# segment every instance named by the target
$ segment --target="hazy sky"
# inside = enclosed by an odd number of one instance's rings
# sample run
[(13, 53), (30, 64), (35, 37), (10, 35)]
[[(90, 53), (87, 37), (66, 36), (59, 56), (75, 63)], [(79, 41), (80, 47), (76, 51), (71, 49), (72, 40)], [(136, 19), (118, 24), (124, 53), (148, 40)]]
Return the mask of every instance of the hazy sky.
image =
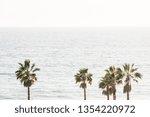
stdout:
[(0, 0), (0, 27), (93, 27), (126, 26), (145, 26), (150, 27), (150, 4), (149, 0)]

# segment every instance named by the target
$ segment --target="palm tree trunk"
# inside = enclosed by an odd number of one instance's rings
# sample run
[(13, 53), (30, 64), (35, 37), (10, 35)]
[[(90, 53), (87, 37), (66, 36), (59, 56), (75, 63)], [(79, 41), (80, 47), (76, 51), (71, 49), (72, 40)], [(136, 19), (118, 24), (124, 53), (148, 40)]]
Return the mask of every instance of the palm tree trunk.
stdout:
[(84, 88), (84, 100), (86, 100), (86, 88)]
[(113, 100), (116, 100), (116, 93), (113, 92)]
[(30, 87), (28, 87), (28, 100), (30, 100)]
[(127, 100), (129, 100), (129, 91), (127, 91)]
[(109, 100), (109, 94), (107, 94), (107, 100)]
[(109, 86), (107, 86), (107, 100), (109, 100)]
[(127, 100), (129, 100), (129, 96), (130, 86), (128, 82), (127, 87)]
[(113, 100), (116, 100), (116, 86), (113, 86)]
[(128, 84), (127, 87), (128, 85), (127, 90), (127, 100), (129, 100), (129, 94), (130, 86)]

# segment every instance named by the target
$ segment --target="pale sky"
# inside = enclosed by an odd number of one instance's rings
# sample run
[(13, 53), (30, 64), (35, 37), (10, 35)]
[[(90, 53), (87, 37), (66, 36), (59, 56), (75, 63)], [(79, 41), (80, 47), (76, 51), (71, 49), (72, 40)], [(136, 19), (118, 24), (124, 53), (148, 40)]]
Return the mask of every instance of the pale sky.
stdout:
[(150, 4), (149, 0), (0, 0), (0, 27), (110, 27), (119, 26), (146, 27), (150, 27)]

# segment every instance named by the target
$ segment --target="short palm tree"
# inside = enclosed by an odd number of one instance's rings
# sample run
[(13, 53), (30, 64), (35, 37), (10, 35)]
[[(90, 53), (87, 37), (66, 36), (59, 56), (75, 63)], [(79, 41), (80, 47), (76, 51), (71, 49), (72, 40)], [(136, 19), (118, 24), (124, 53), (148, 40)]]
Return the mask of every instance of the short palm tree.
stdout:
[(99, 84), (99, 88), (102, 88), (103, 89), (102, 94), (107, 96), (107, 100), (111, 99), (108, 97), (112, 94), (112, 90), (111, 81), (110, 77), (106, 74), (103, 78), (102, 76), (102, 79)]
[(125, 79), (124, 81), (125, 83), (123, 90), (124, 91), (122, 92), (127, 94), (127, 100), (131, 99), (129, 98), (129, 94), (131, 91), (131, 80), (138, 82), (139, 77), (141, 80), (142, 76), (140, 72), (139, 74), (138, 70), (137, 72), (138, 68), (134, 68), (134, 64), (130, 65), (131, 64), (124, 64), (123, 67), (124, 70), (123, 71)]
[(35, 83), (33, 82), (37, 81), (37, 78), (35, 72), (41, 70), (39, 68), (35, 68), (35, 64), (30, 65), (30, 60), (26, 59), (24, 62), (24, 64), (20, 63), (18, 64), (20, 65), (19, 69), (15, 72), (16, 74), (17, 79), (20, 80), (21, 84), (23, 84), (24, 87), (27, 87), (28, 91), (28, 100), (30, 100), (30, 87)]
[(80, 83), (80, 88), (83, 88), (84, 90), (84, 100), (86, 100), (86, 92), (87, 84), (88, 82), (91, 86), (92, 82), (92, 74), (90, 73), (88, 73), (88, 69), (86, 68), (82, 68), (84, 69), (80, 69), (79, 71), (75, 76), (76, 83)]
[(123, 75), (122, 74), (122, 70), (119, 68), (114, 67), (116, 66), (110, 66), (109, 68), (105, 70), (106, 72), (105, 77), (106, 75), (108, 80), (109, 78), (109, 83), (111, 84), (109, 84), (111, 87), (112, 88), (113, 100), (116, 100), (116, 86), (117, 84), (121, 84), (122, 83), (122, 79)]

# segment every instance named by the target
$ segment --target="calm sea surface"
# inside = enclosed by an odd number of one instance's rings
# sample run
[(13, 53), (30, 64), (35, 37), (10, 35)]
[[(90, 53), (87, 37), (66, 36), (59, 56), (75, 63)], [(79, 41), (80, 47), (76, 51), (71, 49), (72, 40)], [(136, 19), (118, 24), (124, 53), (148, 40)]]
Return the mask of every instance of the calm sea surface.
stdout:
[[(27, 58), (31, 60), (34, 64), (42, 70), (39, 72), (37, 72), (38, 80), (31, 88), (31, 98), (35, 100), (38, 99), (42, 100), (43, 99), (53, 100), (54, 99), (62, 99), (66, 100), (69, 99), (74, 100), (83, 99), (83, 90), (79, 88), (79, 84), (75, 84), (74, 76), (80, 68), (86, 67), (89, 68), (89, 72), (93, 74), (93, 84), (90, 86), (88, 86), (87, 93), (87, 99), (106, 99), (106, 96), (102, 95), (102, 90), (98, 88), (99, 81), (104, 74), (104, 70), (109, 66), (114, 65), (120, 67), (125, 63), (135, 63), (135, 65), (143, 75), (143, 79), (138, 82), (140, 83), (133, 83), (131, 95), (131, 99), (138, 99), (143, 100), (150, 99), (150, 28), (127, 28), (93, 29), (87, 28), (89, 29), (78, 28), (80, 29), (66, 29), (58, 28), (52, 29), (40, 28), (36, 29), (30, 28), (31, 29), (23, 28), (0, 28), (0, 100), (9, 99), (18, 100), (27, 98), (27, 89), (22, 86), (19, 81), (16, 80), (15, 73), (19, 66), (18, 63), (23, 61)], [(123, 86), (121, 85), (117, 87), (117, 99), (123, 100), (126, 99), (126, 94), (123, 94)]]

